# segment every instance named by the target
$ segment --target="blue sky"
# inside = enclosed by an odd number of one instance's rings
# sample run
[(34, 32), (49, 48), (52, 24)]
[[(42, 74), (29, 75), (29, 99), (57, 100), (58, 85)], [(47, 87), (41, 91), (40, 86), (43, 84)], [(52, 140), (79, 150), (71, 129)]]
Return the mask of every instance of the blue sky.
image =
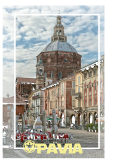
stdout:
[[(14, 56), (14, 14), (23, 14), (22, 16), (17, 15), (16, 24), (16, 61), (17, 59), (16, 68), (16, 76), (21, 77), (35, 77), (35, 73), (36, 57), (51, 41), (51, 36), (53, 35), (54, 27), (56, 23), (56, 16), (25, 16), (24, 14), (57, 14), (59, 9), (61, 14), (100, 14), (100, 52), (102, 56), (104, 53), (104, 6), (13, 6), (5, 7), (4, 5), (3, 12), (3, 78), (4, 82), (3, 83), (4, 88), (3, 89), (3, 96), (5, 96), (8, 92), (12, 97), (14, 89), (14, 64), (13, 60)], [(62, 15), (62, 23), (64, 26), (64, 31), (67, 38), (67, 42), (74, 46), (79, 54), (82, 55), (82, 67), (95, 61), (98, 59), (98, 16), (89, 16), (85, 15), (81, 16), (66, 16)]]

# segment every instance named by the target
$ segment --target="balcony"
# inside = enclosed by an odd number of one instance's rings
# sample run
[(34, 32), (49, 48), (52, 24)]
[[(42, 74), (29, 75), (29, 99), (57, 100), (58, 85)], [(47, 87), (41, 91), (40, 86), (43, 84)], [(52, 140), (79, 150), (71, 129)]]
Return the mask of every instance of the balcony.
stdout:
[(81, 92), (77, 92), (79, 93), (75, 93), (75, 99), (81, 99)]
[(76, 107), (75, 106), (74, 111), (78, 111), (81, 112), (82, 111), (82, 107)]
[(63, 106), (59, 106), (58, 109), (60, 111), (64, 111), (64, 107)]
[(39, 115), (39, 113), (37, 112), (33, 113), (32, 112), (31, 116), (35, 117)]

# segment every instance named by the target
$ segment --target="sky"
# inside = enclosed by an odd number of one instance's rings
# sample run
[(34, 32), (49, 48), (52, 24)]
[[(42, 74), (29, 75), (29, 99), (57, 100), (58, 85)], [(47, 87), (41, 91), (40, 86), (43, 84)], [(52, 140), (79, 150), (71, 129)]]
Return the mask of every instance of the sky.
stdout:
[[(3, 94), (4, 98), (8, 92), (10, 96), (14, 96), (14, 14), (23, 14), (16, 16), (16, 77), (22, 77), (35, 78), (36, 74), (35, 71), (36, 71), (35, 67), (36, 63), (36, 56), (40, 54), (43, 49), (51, 42), (51, 37), (54, 31), (54, 27), (56, 24), (56, 19), (57, 15), (56, 16), (50, 15), (45, 14), (58, 14), (60, 9), (60, 14), (85, 14), (83, 15), (62, 15), (62, 23), (64, 27), (64, 32), (67, 37), (67, 42), (71, 44), (77, 51), (82, 56), (81, 63), (81, 67), (85, 66), (98, 60), (98, 15), (86, 15), (89, 14), (100, 14), (100, 55), (104, 55), (104, 6), (73, 6), (4, 6), (3, 9)], [(33, 16), (24, 14), (44, 14), (46, 15), (37, 15)]]

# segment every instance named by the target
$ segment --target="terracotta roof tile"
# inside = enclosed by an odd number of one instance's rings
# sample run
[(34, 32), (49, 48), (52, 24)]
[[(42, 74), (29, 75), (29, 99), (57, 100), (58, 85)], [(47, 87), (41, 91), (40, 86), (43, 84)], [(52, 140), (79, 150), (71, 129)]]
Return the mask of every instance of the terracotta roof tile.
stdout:
[(23, 82), (36, 83), (36, 78), (25, 78), (17, 77), (18, 82)]

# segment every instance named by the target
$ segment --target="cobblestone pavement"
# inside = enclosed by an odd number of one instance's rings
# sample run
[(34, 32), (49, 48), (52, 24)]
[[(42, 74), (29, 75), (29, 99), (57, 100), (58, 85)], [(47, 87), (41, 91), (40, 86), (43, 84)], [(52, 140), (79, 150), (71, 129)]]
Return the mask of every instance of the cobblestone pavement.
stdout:
[[(87, 148), (85, 149), (83, 149), (83, 154), (75, 153), (77, 154), (69, 154), (67, 149), (67, 151), (66, 154), (60, 154), (58, 150), (58, 154), (54, 154), (54, 153), (47, 154), (47, 151), (45, 150), (42, 151), (41, 154), (37, 154), (37, 153), (36, 149), (35, 152), (27, 154), (24, 150), (20, 149), (10, 149), (4, 148), (3, 151), (3, 158), (104, 158), (104, 133), (100, 133), (100, 148), (102, 149), (95, 149), (97, 148), (98, 146), (98, 133), (83, 131), (85, 130), (75, 130), (64, 128), (60, 128), (57, 130), (61, 133), (64, 133), (73, 134), (73, 139), (72, 139), (67, 143), (80, 143), (82, 148)], [(91, 148), (91, 149), (86, 149), (88, 148)], [(96, 148), (94, 149), (92, 149), (93, 148)], [(49, 132), (49, 129), (48, 130)]]

